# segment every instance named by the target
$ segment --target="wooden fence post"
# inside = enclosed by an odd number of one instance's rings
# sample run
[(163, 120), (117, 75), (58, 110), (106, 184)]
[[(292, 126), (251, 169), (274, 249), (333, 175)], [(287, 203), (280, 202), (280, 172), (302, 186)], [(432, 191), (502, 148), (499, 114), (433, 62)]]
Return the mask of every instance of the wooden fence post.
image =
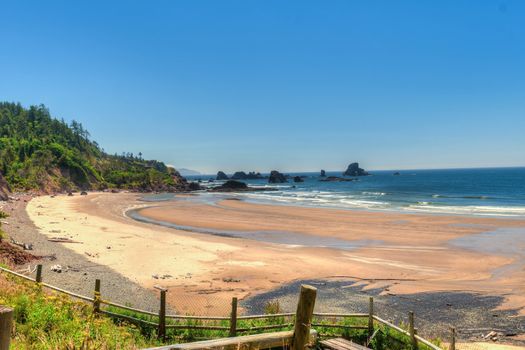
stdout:
[(451, 327), (451, 337), (450, 350), (455, 350), (456, 348), (456, 331), (454, 327)]
[(230, 337), (234, 337), (236, 336), (237, 328), (237, 306), (238, 302), (237, 297), (233, 297), (232, 300), (231, 307), (232, 307), (230, 319), (230, 326), (229, 335)]
[(292, 340), (291, 349), (294, 350), (304, 350), (310, 340), (310, 331), (315, 303), (317, 290), (316, 288), (308, 285), (301, 285), (300, 294), (295, 319), (294, 331)]
[(37, 283), (41, 283), (42, 281), (42, 265), (40, 264), (37, 265), (36, 276), (36, 281)]
[(166, 336), (166, 289), (160, 289), (160, 308), (159, 313), (158, 334), (158, 338), (164, 340)]
[(368, 339), (370, 340), (373, 335), (374, 329), (373, 314), (374, 316), (374, 304), (373, 297), (370, 297), (369, 300), (369, 309), (368, 328)]
[(101, 290), (101, 283), (100, 279), (96, 279), (95, 282), (94, 296), (93, 305), (93, 312), (94, 314), (98, 314), (100, 312), (101, 296), (100, 292)]
[(13, 325), (13, 309), (4, 306), (0, 306), (0, 350), (9, 350), (11, 333)]
[(411, 344), (413, 349), (417, 349), (418, 347), (417, 339), (415, 338), (416, 330), (415, 332), (414, 321), (414, 313), (411, 311), (409, 311), (409, 332), (411, 340)]

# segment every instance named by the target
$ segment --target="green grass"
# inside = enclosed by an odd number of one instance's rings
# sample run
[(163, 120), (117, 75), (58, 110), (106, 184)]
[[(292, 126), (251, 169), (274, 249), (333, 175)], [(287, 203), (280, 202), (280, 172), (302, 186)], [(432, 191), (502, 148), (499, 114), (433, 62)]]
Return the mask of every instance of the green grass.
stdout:
[[(69, 297), (61, 294), (42, 291), (36, 284), (4, 273), (0, 273), (0, 305), (6, 305), (14, 308), (15, 330), (11, 349), (135, 349), (166, 344), (229, 337), (229, 320), (171, 319), (167, 320), (167, 336), (165, 342), (157, 341), (157, 326), (140, 323), (134, 324), (118, 317), (99, 315), (93, 315), (93, 306), (87, 303), (74, 301)], [(347, 317), (343, 318), (317, 317), (312, 322), (319, 325), (315, 328), (322, 338), (331, 337), (344, 337), (360, 344), (365, 344), (368, 336), (368, 329), (352, 329), (351, 326), (368, 326), (368, 317)], [(293, 317), (273, 317), (257, 319), (240, 319), (237, 323), (237, 329), (249, 329), (236, 335), (244, 335), (279, 331), (292, 329)], [(394, 350), (411, 349), (409, 337), (393, 329), (375, 324), (378, 331), (371, 344), (374, 350)], [(158, 317), (139, 313), (111, 306), (102, 309), (110, 312), (158, 324)], [(224, 330), (194, 329), (169, 329), (174, 325), (187, 327), (204, 326), (224, 327)], [(281, 313), (280, 306), (271, 303), (266, 310), (272, 313)], [(281, 326), (273, 329), (253, 329), (273, 325)], [(347, 327), (339, 328), (328, 327), (333, 324)], [(429, 348), (420, 343), (419, 349), (424, 350)], [(439, 340), (435, 340), (434, 344), (439, 345)]]
[(27, 282), (15, 277), (1, 273), (0, 278), (0, 305), (10, 306), (14, 309), (15, 331), (10, 349), (136, 349), (158, 344), (156, 340), (144, 337), (138, 327), (128, 324), (115, 324), (111, 319), (104, 317), (95, 317), (92, 313), (92, 306), (85, 303), (74, 301), (64, 295), (42, 292), (38, 286), (31, 282)]

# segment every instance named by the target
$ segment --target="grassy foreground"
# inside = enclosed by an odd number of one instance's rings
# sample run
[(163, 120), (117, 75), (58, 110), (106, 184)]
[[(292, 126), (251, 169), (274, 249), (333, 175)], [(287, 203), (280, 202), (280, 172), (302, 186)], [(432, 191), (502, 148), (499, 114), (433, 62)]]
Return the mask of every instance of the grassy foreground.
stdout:
[[(11, 349), (137, 349), (155, 346), (163, 344), (157, 339), (156, 327), (146, 325), (139, 327), (124, 321), (120, 318), (93, 315), (93, 306), (84, 302), (78, 302), (63, 294), (44, 291), (36, 284), (8, 274), (0, 272), (0, 305), (11, 306), (14, 310), (15, 331), (12, 340)], [(186, 329), (168, 329), (167, 343), (189, 342), (198, 340), (227, 337), (229, 321), (221, 320), (209, 322), (204, 320), (168, 320), (168, 325), (181, 326)], [(366, 342), (368, 334), (366, 330), (345, 328), (349, 326), (366, 326), (367, 318), (348, 317), (343, 319), (314, 319), (315, 328), (322, 337), (342, 336), (362, 344)], [(239, 320), (237, 325), (242, 335), (291, 329), (293, 320), (285, 317), (275, 317), (253, 320)], [(376, 335), (370, 345), (373, 350), (393, 350), (410, 349), (410, 338), (384, 326), (376, 326)], [(116, 314), (126, 315), (154, 323), (158, 322), (155, 316), (149, 316), (111, 307), (106, 309)], [(217, 329), (195, 329), (194, 326), (213, 326)], [(276, 313), (280, 311), (278, 305), (275, 311), (267, 307), (266, 314)], [(419, 349), (426, 350), (426, 346), (421, 343)], [(335, 329), (330, 325), (338, 325)]]
[(157, 344), (156, 339), (146, 339), (138, 328), (132, 325), (124, 324), (117, 325), (111, 319), (104, 317), (93, 317), (91, 305), (74, 301), (67, 296), (54, 293), (43, 292), (33, 283), (25, 282), (18, 278), (0, 273), (0, 305), (11, 306), (14, 310), (15, 330), (11, 345), (11, 349), (136, 349)]

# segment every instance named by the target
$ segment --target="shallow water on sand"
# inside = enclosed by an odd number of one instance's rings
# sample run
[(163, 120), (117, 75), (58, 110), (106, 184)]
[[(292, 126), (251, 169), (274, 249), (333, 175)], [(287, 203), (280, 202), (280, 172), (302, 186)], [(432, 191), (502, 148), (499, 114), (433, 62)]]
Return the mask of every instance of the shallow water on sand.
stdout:
[(138, 221), (150, 223), (172, 228), (185, 231), (206, 234), (224, 237), (247, 239), (262, 242), (286, 245), (289, 247), (303, 247), (330, 248), (344, 250), (354, 250), (365, 246), (378, 245), (382, 243), (381, 241), (369, 240), (346, 240), (329, 237), (323, 237), (299, 233), (279, 231), (245, 231), (223, 230), (180, 225), (173, 223), (152, 219), (141, 215), (140, 210), (129, 210), (126, 215)]
[(493, 277), (497, 278), (513, 272), (522, 270), (525, 266), (525, 228), (522, 227), (518, 228), (499, 228), (492, 231), (460, 237), (450, 241), (449, 244), (468, 250), (513, 258), (514, 261), (493, 271)]

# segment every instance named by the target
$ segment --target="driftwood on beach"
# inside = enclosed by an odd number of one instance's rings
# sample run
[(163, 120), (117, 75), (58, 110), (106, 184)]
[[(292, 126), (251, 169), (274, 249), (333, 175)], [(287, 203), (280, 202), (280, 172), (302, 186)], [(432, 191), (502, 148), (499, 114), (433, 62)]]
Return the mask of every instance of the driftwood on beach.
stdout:
[(73, 240), (69, 238), (56, 237), (53, 237), (48, 239), (48, 241), (52, 242), (63, 243), (74, 243), (83, 244), (83, 242)]

